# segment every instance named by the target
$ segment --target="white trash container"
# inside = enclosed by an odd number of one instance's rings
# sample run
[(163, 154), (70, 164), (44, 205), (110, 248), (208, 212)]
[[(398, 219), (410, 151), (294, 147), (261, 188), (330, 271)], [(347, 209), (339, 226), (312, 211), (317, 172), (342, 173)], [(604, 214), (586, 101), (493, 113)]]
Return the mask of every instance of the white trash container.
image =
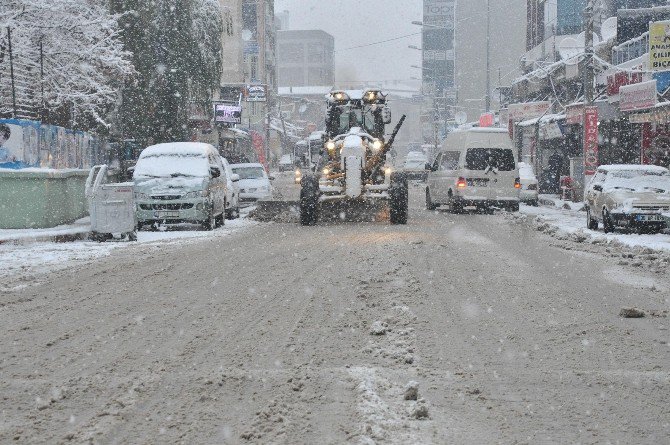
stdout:
[(86, 182), (85, 195), (88, 201), (91, 224), (91, 230), (90, 239), (101, 242), (108, 240), (114, 240), (137, 241), (137, 236), (136, 232), (137, 222), (135, 211), (133, 182), (117, 183), (105, 183), (107, 176), (107, 165), (96, 165), (91, 170)]

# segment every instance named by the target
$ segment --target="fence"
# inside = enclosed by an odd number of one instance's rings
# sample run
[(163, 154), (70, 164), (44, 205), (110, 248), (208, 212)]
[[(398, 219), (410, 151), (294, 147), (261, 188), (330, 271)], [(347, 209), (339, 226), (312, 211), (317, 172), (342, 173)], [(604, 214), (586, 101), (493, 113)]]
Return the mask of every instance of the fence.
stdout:
[(619, 65), (642, 56), (649, 51), (649, 31), (640, 36), (625, 42), (612, 48), (612, 65)]
[(38, 121), (14, 119), (0, 119), (0, 168), (9, 168), (16, 169), (28, 167), (35, 167), (59, 169), (89, 168), (93, 165), (107, 162), (107, 145), (106, 141), (92, 134), (56, 126), (43, 124)]

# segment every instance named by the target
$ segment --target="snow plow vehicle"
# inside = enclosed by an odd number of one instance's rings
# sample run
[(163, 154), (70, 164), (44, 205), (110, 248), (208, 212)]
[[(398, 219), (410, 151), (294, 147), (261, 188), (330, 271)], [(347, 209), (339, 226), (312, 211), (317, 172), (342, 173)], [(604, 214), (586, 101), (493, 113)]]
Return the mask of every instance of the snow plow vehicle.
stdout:
[(384, 201), (388, 203), (391, 224), (406, 224), (408, 216), (408, 182), (405, 172), (395, 171), (387, 160), (387, 153), (391, 150), (393, 142), (405, 119), (403, 115), (389, 138), (385, 139), (386, 125), (391, 124), (391, 112), (384, 94), (378, 88), (354, 91), (333, 91), (327, 96), (326, 130), (321, 141), (322, 145), (319, 154), (313, 157), (306, 171), (296, 171), (300, 184), (300, 224), (313, 226), (318, 221), (320, 208), (323, 203), (336, 201), (352, 204), (363, 204)]

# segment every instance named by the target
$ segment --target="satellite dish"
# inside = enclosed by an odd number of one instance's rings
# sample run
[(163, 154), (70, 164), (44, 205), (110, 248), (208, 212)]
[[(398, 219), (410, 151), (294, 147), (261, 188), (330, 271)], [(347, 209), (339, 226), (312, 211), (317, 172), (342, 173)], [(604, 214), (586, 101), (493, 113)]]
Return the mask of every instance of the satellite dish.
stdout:
[(465, 124), (467, 121), (467, 113), (463, 112), (464, 111), (460, 111), (455, 113), (455, 122), (459, 125)]
[(249, 41), (252, 39), (253, 35), (252, 31), (248, 29), (243, 29), (241, 33), (241, 37), (244, 42)]
[(579, 63), (578, 56), (584, 52), (584, 42), (580, 43), (576, 38), (568, 37), (559, 42), (558, 46), (558, 50), (560, 57), (566, 62), (564, 63), (571, 65)]
[(607, 19), (602, 23), (601, 28), (601, 32), (602, 40), (606, 42), (614, 39), (617, 37), (618, 25), (617, 17), (615, 16)]
[(301, 104), (299, 107), (299, 113), (303, 114), (304, 113), (307, 111), (307, 105), (305, 104)]

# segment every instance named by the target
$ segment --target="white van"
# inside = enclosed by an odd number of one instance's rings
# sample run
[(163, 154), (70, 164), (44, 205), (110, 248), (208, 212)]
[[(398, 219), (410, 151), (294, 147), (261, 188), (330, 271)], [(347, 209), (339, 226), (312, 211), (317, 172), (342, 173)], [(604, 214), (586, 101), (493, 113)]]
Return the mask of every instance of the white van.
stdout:
[(479, 210), (488, 210), (494, 207), (501, 207), (511, 211), (518, 211), (520, 183), (516, 151), (506, 129), (476, 127), (466, 130), (456, 131), (448, 135), (429, 172), (426, 193), (426, 206), (430, 211), (441, 205), (448, 205), (453, 212), (458, 212), (468, 207), (475, 207)]

